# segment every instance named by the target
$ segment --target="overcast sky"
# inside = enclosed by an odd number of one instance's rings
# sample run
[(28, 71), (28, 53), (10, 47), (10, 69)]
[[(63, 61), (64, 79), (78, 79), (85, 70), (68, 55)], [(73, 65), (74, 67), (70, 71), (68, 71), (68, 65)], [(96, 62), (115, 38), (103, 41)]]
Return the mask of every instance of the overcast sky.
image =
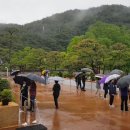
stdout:
[(0, 23), (12, 23), (23, 24), (38, 20), (52, 15), (56, 13), (60, 13), (71, 9), (87, 9), (91, 7), (96, 7), (102, 5), (120, 4), (130, 7), (130, 0), (0, 0)]

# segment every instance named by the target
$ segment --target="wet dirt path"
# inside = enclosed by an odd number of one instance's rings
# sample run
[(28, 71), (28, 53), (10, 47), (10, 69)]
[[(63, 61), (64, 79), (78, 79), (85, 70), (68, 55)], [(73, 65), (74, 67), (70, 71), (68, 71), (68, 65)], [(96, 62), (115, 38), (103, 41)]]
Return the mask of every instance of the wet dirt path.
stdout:
[[(36, 84), (38, 85), (37, 94), (38, 110), (39, 114), (37, 116), (38, 121), (44, 125), (49, 129), (47, 130), (88, 130), (86, 129), (93, 130), (130, 130), (130, 112), (121, 112), (120, 109), (120, 97), (117, 95), (114, 100), (115, 108), (109, 108), (108, 102), (110, 101), (106, 100), (103, 100), (103, 98), (97, 97), (96, 98), (95, 93), (93, 90), (92, 94), (90, 90), (85, 91), (85, 92), (78, 90), (78, 91), (74, 88), (73, 87), (70, 91), (69, 87), (62, 85), (62, 88), (61, 93), (59, 99), (59, 109), (55, 110), (52, 93), (52, 84), (45, 86), (46, 85), (41, 86), (40, 84)], [(19, 89), (18, 87), (13, 87), (13, 90), (18, 93), (16, 97), (18, 97)]]

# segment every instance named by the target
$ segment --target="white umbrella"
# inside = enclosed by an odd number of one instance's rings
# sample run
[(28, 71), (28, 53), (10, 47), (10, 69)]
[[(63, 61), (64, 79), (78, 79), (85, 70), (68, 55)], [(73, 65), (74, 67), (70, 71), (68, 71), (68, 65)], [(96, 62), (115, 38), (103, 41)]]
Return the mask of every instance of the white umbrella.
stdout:
[(98, 78), (102, 78), (106, 75), (102, 74), (96, 74), (95, 77)]
[(55, 77), (50, 77), (49, 80), (59, 81), (63, 81), (63, 78), (58, 76), (53, 76)]
[(109, 75), (105, 80), (105, 83), (107, 83), (111, 80), (119, 78), (121, 76), (118, 74), (111, 74), (113, 75)]

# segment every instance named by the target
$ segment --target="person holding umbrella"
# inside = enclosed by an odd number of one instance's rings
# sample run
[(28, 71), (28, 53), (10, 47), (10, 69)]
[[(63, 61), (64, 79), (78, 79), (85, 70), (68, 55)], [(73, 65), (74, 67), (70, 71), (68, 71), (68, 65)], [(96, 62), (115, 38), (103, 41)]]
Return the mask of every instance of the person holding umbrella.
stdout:
[(36, 87), (37, 87), (35, 82), (33, 80), (30, 86), (29, 93), (30, 91), (30, 109), (29, 110), (33, 112), (34, 112), (35, 108), (35, 104), (36, 94)]
[(96, 78), (96, 86), (97, 90), (95, 94), (97, 95), (98, 93), (100, 98), (101, 94), (101, 92), (100, 94), (101, 88), (99, 80), (100, 82), (100, 78)]
[(58, 84), (58, 80), (55, 80), (55, 84), (53, 86), (53, 94), (55, 106), (56, 109), (60, 108), (59, 107), (58, 102), (58, 98), (60, 94), (61, 87), (59, 83)]
[(108, 87), (109, 83), (104, 83), (103, 87), (104, 93), (104, 100), (106, 100), (106, 97), (108, 93), (109, 88)]
[(130, 75), (126, 75), (122, 77), (117, 81), (117, 86), (119, 87), (121, 98), (121, 111), (123, 111), (124, 110), (124, 106), (125, 104), (125, 111), (128, 111), (128, 90), (129, 92), (128, 88), (129, 90), (130, 80)]
[(81, 90), (82, 90), (81, 83), (81, 75), (80, 73), (77, 77), (77, 90), (79, 87), (79, 85)]
[(20, 105), (22, 105), (21, 108), (23, 111), (24, 104), (26, 99), (27, 101), (28, 97), (28, 87), (26, 82), (24, 80), (23, 83), (20, 88), (21, 94), (20, 95), (20, 99), (22, 104)]
[(86, 91), (85, 88), (86, 75), (84, 71), (81, 78), (83, 86), (82, 89), (82, 91)]
[(108, 86), (109, 88), (109, 96), (110, 94), (109, 99), (109, 105), (110, 107), (114, 107), (113, 103), (114, 99), (114, 97), (116, 94), (116, 85), (114, 84), (114, 80), (111, 80)]
[(120, 88), (121, 102), (121, 111), (124, 111), (124, 105), (125, 107), (125, 111), (128, 111), (128, 92), (129, 90), (128, 89), (129, 85), (127, 85), (122, 88)]

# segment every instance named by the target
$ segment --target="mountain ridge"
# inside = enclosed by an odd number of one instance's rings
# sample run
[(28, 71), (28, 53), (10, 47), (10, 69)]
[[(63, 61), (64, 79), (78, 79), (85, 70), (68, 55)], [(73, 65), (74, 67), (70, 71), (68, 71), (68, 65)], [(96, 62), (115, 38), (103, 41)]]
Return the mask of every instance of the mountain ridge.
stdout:
[[(23, 47), (28, 46), (36, 48), (43, 48), (46, 50), (56, 50), (65, 51), (70, 41), (73, 37), (78, 35), (82, 35), (88, 30), (89, 26), (93, 24), (97, 21), (101, 21), (103, 22), (115, 24), (121, 26), (121, 25), (126, 26), (130, 29), (130, 7), (128, 7), (121, 5), (102, 5), (104, 6), (97, 7), (93, 7), (89, 9), (83, 10), (76, 9), (74, 10), (69, 10), (62, 13), (58, 13), (53, 15), (49, 17), (44, 18), (40, 20), (37, 20), (33, 22), (22, 25), (12, 24), (4, 24), (0, 24), (0, 34), (8, 28), (16, 28), (20, 31), (14, 33), (17, 37), (17, 45), (19, 45), (18, 49), (22, 48)], [(0, 46), (1, 44), (1, 39), (0, 41)]]

